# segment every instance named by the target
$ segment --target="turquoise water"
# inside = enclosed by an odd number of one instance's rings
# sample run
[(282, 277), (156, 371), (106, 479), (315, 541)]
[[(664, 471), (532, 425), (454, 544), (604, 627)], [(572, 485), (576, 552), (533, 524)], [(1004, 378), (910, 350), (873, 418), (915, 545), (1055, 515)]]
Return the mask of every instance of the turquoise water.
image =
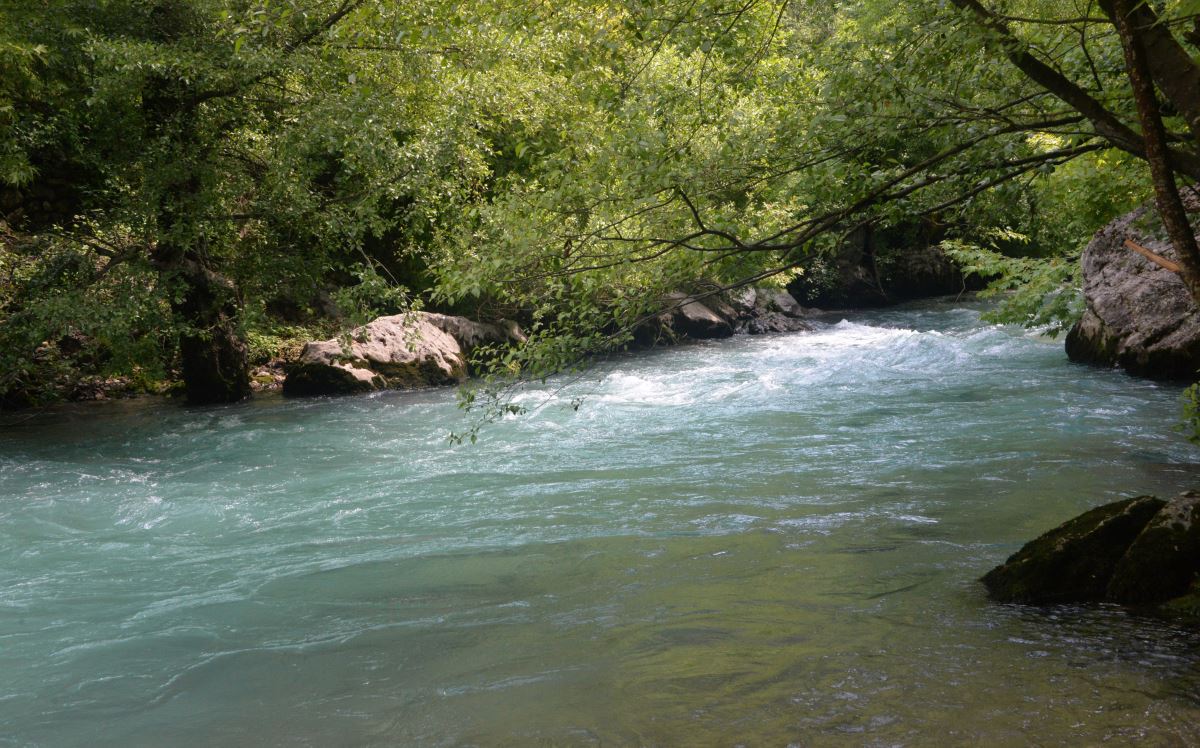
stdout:
[(464, 425), (451, 390), (292, 402), (271, 396), (238, 406), (193, 410), (147, 403), (102, 404), (61, 410), (0, 429), (0, 745), (887, 745), (1142, 742), (1162, 746), (1200, 743), (1200, 636), (1111, 608), (1024, 609), (988, 603), (976, 578), (1033, 536), (1090, 506), (1136, 493), (1167, 495), (1200, 483), (1200, 452), (1175, 434), (1179, 390), (1065, 362), (1060, 342), (981, 323), (975, 308), (935, 304), (832, 320), (813, 333), (734, 339), (611, 359), (577, 380), (551, 382), (519, 396), (532, 412), (488, 428), (476, 446), (449, 448), (445, 434)]

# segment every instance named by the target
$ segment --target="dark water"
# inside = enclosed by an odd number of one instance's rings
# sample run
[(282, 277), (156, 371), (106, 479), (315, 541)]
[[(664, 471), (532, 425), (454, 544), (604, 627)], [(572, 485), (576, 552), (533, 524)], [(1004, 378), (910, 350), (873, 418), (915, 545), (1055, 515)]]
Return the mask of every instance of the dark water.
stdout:
[(135, 403), (71, 409), (0, 430), (0, 742), (16, 745), (795, 745), (1200, 743), (1200, 636), (1109, 608), (1032, 610), (990, 604), (975, 579), (1026, 540), (1090, 506), (1136, 493), (1167, 495), (1200, 483), (1200, 452), (1175, 433), (1179, 390), (1066, 363), (1059, 342), (980, 323), (973, 308), (933, 305), (853, 317), (810, 333), (692, 345), (608, 362), (575, 383), (554, 382), (522, 396), (533, 413), (496, 425), (473, 447), (447, 448), (445, 434), (463, 424), (450, 390), (311, 401), (271, 399), (204, 411)]

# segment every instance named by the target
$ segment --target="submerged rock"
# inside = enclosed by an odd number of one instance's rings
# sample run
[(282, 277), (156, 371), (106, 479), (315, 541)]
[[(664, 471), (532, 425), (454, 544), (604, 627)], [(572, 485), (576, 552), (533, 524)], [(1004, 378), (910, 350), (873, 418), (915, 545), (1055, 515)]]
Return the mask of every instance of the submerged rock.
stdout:
[(421, 312), (382, 317), (352, 331), (345, 337), (306, 344), (296, 362), (292, 365), (284, 382), (284, 394), (299, 396), (354, 393), (385, 389), (407, 389), (453, 384), (462, 381), (468, 374), (467, 357), (473, 348), (487, 343), (504, 344), (524, 339), (518, 327), (474, 322), (465, 318)]
[(1001, 565), (986, 574), (982, 580), (992, 597), (1001, 602), (1044, 604), (1103, 600), (1117, 564), (1138, 535), (1166, 502), (1150, 496), (1140, 496), (1092, 509), (1028, 543)]
[[(1066, 352), (1073, 361), (1120, 367), (1135, 375), (1161, 379), (1194, 379), (1200, 367), (1200, 312), (1179, 276), (1128, 248), (1124, 243), (1127, 238), (1169, 259), (1174, 259), (1174, 250), (1165, 236), (1156, 212), (1147, 205), (1116, 219), (1097, 232), (1085, 250), (1082, 259), (1086, 311), (1066, 337)], [(1186, 196), (1191, 208), (1200, 207), (1195, 192)]]

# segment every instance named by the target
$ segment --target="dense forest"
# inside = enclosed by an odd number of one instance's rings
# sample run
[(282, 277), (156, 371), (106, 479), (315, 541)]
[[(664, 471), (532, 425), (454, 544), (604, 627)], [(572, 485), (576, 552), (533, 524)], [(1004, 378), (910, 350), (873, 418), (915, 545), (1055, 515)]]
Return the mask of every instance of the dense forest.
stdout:
[(181, 387), (192, 403), (229, 402), (249, 395), (251, 366), (293, 355), (299, 342), (338, 333), (381, 313), (423, 308), (520, 321), (530, 342), (500, 362), (502, 374), (537, 377), (629, 340), (630, 330), (674, 291), (702, 292), (753, 283), (829, 285), (839, 247), (865, 230), (895, 237), (876, 260), (885, 268), (915, 244), (935, 245), (1002, 294), (996, 318), (1060, 330), (1081, 313), (1078, 255), (1094, 232), (1113, 217), (1153, 198), (1178, 261), (1167, 263), (1200, 298), (1200, 256), (1180, 190), (1200, 177), (1200, 9), (1190, 0), (1140, 4), (1124, 0), (937, 2), (714, 0), (531, 3), (343, 0), (63, 0), (0, 5), (0, 400), (12, 406), (83, 396), (105, 380), (139, 392)]

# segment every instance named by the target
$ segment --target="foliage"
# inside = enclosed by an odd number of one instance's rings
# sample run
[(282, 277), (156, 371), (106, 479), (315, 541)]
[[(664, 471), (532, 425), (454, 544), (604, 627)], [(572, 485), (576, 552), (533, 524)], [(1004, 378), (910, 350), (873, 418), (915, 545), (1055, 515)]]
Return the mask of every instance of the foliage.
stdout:
[(1185, 390), (1182, 397), (1183, 403), (1183, 420), (1180, 428), (1191, 443), (1200, 445), (1200, 383), (1196, 383)]
[[(1094, 229), (1150, 195), (1142, 161), (1003, 58), (1019, 43), (1127, 121), (1134, 116), (1119, 45), (1105, 20), (1057, 2), (1015, 0), (1004, 5), (1009, 40), (961, 3), (676, 0), (572, 0), (551, 4), (430, 0), (65, 0), (47, 6), (6, 4), (0, 12), (0, 207), (6, 219), (0, 329), (5, 344), (0, 396), (40, 401), (39, 385), (75, 371), (179, 373), (182, 343), (214, 334), (216, 319), (248, 345), (254, 362), (286, 351), (304, 330), (332, 334), (376, 315), (427, 306), (485, 317), (518, 318), (531, 335), (528, 346), (489, 355), (484, 387), (468, 404), (510, 414), (504, 383), (569, 369), (584, 358), (625, 344), (673, 291), (707, 292), (751, 281), (783, 284), (797, 275), (827, 280), (847, 237), (860, 228), (922, 227), (969, 271), (995, 278), (1003, 319), (1062, 328), (1078, 310), (1076, 257)], [(189, 305), (204, 282), (223, 290), (207, 318)], [(66, 352), (56, 341), (72, 336), (90, 353)]]
[[(986, 298), (999, 296), (999, 306), (985, 313), (984, 318), (993, 322), (1022, 324), (1026, 326), (1043, 328), (1054, 336), (1070, 327), (1082, 312), (1079, 255), (1062, 255), (1045, 258), (1008, 256), (996, 250), (994, 241), (989, 248), (953, 240), (946, 240), (939, 246), (960, 265), (964, 273), (990, 280), (988, 287), (980, 296)], [(1005, 231), (997, 231), (992, 234), (992, 239), (1028, 243), (1028, 237)]]

